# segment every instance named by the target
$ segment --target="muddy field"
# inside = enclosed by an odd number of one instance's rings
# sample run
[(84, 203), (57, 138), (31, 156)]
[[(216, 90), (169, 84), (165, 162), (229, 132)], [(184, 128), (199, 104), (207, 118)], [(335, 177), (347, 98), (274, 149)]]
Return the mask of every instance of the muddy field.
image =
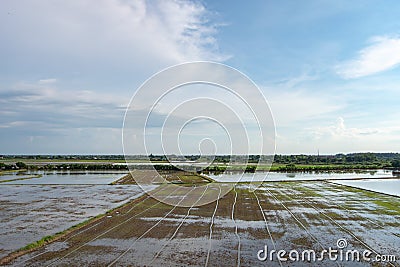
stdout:
[[(108, 185), (109, 182), (117, 179), (127, 172), (94, 171), (90, 172), (83, 171), (53, 172), (34, 172), (20, 171), (18, 172), (8, 172), (0, 173), (0, 258), (5, 256), (12, 252), (44, 237), (63, 231), (84, 221), (104, 213), (144, 194), (143, 190), (139, 186), (127, 185)], [(149, 186), (149, 191), (156, 186)]]
[[(106, 216), (75, 231), (45, 246), (15, 258), (3, 258), (2, 263), (15, 266), (185, 266), (371, 266), (399, 266), (400, 252), (400, 198), (353, 188), (322, 181), (266, 182), (254, 192), (248, 184), (237, 185), (227, 194), (217, 201), (198, 207), (180, 207), (163, 204), (145, 195), (113, 211)], [(372, 260), (376, 254), (389, 256), (394, 255), (397, 260), (389, 263), (365, 262), (338, 260), (332, 261), (325, 255), (322, 261), (310, 259), (295, 261), (288, 257), (289, 251), (295, 250), (301, 255), (303, 251), (313, 249), (318, 254), (328, 248), (340, 250), (345, 254), (347, 250), (370, 251)], [(167, 198), (175, 198), (183, 203), (185, 199), (179, 187), (163, 185), (155, 189)], [(288, 252), (280, 261), (275, 254), (263, 261), (258, 258), (259, 251), (265, 249), (266, 245), (268, 250), (284, 250)], [(199, 200), (217, 188), (224, 188), (224, 184), (209, 184), (197, 192)], [(338, 249), (337, 242), (341, 238), (348, 246)], [(197, 184), (192, 188), (201, 186)]]

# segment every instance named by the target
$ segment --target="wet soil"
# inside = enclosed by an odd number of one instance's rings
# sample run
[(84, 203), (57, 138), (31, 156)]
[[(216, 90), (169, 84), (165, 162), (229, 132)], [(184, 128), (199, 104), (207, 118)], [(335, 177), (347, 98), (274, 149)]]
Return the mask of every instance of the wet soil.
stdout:
[[(253, 192), (250, 186), (245, 184), (238, 185), (219, 200), (202, 206), (171, 206), (158, 201), (147, 195), (132, 200), (127, 204), (110, 212), (105, 216), (65, 235), (56, 241), (17, 257), (2, 258), (1, 263), (5, 265), (22, 266), (179, 266), (347, 266), (399, 266), (399, 261), (388, 264), (361, 262), (337, 262), (326, 259), (317, 262), (301, 261), (279, 261), (276, 257), (271, 261), (260, 261), (257, 257), (257, 252), (267, 246), (269, 250), (293, 250), (302, 251), (312, 249), (318, 252), (330, 248), (337, 248), (336, 240), (343, 238), (347, 241), (349, 249), (365, 250), (370, 249), (380, 254), (395, 255), (400, 260), (400, 212), (391, 206), (400, 205), (400, 198), (361, 190), (321, 181), (266, 183)], [(183, 201), (184, 197), (179, 192), (180, 188), (164, 185), (156, 188), (166, 197), (175, 197)], [(199, 200), (217, 187), (211, 186), (204, 189), (203, 195), (199, 190)], [(195, 186), (196, 182), (191, 185), (186, 182), (186, 186)]]

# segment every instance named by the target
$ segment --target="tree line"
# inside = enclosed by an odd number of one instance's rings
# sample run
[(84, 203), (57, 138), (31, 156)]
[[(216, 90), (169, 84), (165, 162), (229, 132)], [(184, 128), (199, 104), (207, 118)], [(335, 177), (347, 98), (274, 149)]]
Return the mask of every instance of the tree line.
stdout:
[[(395, 169), (400, 169), (400, 153), (351, 153), (349, 154), (323, 155), (275, 155), (273, 159), (272, 171), (313, 171), (363, 169), (378, 169), (382, 168)], [(77, 162), (57, 164), (56, 162), (42, 165), (34, 164), (28, 165), (21, 161), (17, 161), (19, 162), (8, 164), (0, 162), (0, 170), (30, 169), (37, 170), (127, 170), (128, 166), (121, 164), (115, 165), (111, 163), (107, 164), (98, 163), (86, 164)], [(24, 156), (18, 155), (8, 155), (4, 156), (0, 156), (1, 159), (51, 159), (78, 160), (119, 160), (124, 159), (124, 155), (38, 155), (30, 155)], [(199, 159), (200, 155), (194, 155), (182, 157), (171, 155), (156, 155), (150, 154), (149, 157), (142, 155), (129, 156), (129, 159), (134, 159), (138, 160), (149, 159), (154, 163), (156, 169), (161, 170), (175, 170), (176, 168), (171, 165), (157, 165), (157, 162), (164, 162), (170, 160), (191, 160), (195, 161)], [(260, 155), (235, 155), (234, 158), (237, 162), (258, 163), (260, 159)], [(220, 165), (212, 165), (204, 170), (194, 167), (187, 167), (189, 171), (200, 171), (218, 172), (227, 170), (226, 164)], [(233, 158), (229, 155), (217, 155), (214, 159), (214, 163), (229, 163)], [(237, 169), (252, 172), (257, 171), (253, 163), (243, 167), (238, 166)], [(140, 169), (153, 168), (152, 166), (144, 165), (136, 165), (135, 168)]]

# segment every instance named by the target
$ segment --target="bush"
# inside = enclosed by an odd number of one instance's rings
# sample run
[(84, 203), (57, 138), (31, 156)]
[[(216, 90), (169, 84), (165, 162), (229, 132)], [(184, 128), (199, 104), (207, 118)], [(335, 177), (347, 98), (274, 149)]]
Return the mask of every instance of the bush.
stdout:
[(27, 166), (25, 163), (21, 162), (17, 162), (16, 165), (19, 169), (25, 169)]
[(396, 168), (400, 168), (400, 160), (398, 159), (396, 159), (391, 162), (392, 167)]

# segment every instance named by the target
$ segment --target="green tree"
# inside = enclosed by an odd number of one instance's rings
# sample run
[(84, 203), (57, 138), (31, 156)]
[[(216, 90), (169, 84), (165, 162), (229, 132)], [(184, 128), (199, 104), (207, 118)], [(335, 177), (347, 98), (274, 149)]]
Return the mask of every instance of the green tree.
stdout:
[(25, 163), (21, 162), (17, 162), (16, 165), (19, 169), (25, 169), (27, 166)]
[(398, 159), (396, 159), (391, 162), (392, 167), (396, 168), (400, 168), (400, 160)]

